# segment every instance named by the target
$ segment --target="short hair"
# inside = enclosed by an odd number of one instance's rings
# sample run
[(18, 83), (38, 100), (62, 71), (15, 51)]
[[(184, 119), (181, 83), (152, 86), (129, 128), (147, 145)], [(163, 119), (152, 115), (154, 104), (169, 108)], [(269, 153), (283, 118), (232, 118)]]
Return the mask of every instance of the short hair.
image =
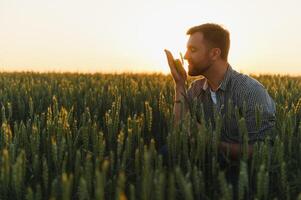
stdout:
[(208, 23), (192, 27), (188, 30), (186, 34), (190, 35), (196, 32), (200, 32), (202, 33), (205, 40), (208, 44), (210, 46), (214, 48), (220, 48), (221, 52), (221, 58), (226, 61), (227, 61), (229, 49), (230, 47), (230, 35), (229, 31), (225, 29), (220, 25), (212, 23)]

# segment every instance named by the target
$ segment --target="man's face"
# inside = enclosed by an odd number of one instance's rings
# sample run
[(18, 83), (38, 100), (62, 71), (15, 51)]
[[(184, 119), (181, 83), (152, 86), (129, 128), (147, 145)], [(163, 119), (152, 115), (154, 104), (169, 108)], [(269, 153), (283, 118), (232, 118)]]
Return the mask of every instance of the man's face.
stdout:
[(189, 63), (188, 70), (188, 74), (191, 76), (195, 76), (202, 75), (209, 69), (213, 62), (211, 58), (209, 53), (210, 51), (203, 37), (203, 33), (198, 32), (191, 34), (187, 44), (187, 49), (184, 57), (188, 62)]

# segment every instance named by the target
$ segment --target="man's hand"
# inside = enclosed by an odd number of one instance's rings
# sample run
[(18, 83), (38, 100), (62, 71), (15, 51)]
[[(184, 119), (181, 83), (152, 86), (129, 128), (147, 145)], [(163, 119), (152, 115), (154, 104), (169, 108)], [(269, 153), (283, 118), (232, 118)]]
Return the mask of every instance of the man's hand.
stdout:
[[(240, 159), (241, 153), (241, 144), (236, 143), (232, 143), (222, 142), (219, 145), (219, 150), (223, 152), (223, 153), (227, 155), (228, 153), (229, 158), (233, 160), (237, 160)], [(248, 147), (248, 158), (252, 157), (253, 151), (253, 145), (249, 144)]]
[[(175, 125), (177, 126), (187, 111), (185, 102), (186, 90), (185, 86), (186, 86), (187, 75), (182, 63), (179, 59), (175, 60), (174, 59), (170, 51), (169, 51), (165, 49), (164, 51), (165, 51), (170, 69), (173, 78), (175, 83), (175, 96), (174, 98), (175, 102), (174, 107)], [(182, 103), (184, 103), (184, 106), (182, 106)]]
[(165, 51), (167, 58), (171, 73), (176, 85), (177, 86), (184, 87), (187, 79), (187, 74), (183, 66), (182, 62), (178, 59), (174, 60), (173, 56), (170, 51), (165, 49), (164, 51)]

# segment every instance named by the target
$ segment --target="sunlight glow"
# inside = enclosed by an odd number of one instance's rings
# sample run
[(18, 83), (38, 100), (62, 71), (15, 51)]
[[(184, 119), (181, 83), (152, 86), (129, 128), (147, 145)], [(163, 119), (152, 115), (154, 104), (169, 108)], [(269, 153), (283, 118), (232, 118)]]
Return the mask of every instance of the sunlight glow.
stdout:
[(248, 73), (280, 73), (301, 74), (301, 62), (299, 58), (301, 42), (299, 38), (301, 34), (301, 15), (298, 9), (301, 5), (297, 0), (262, 1), (258, 0), (247, 2), (234, 0), (226, 1), (215, 0), (204, 2), (198, 0), (178, 1), (167, 0), (163, 1), (159, 0), (148, 1), (144, 0), (129, 0), (121, 1), (91, 0), (87, 1), (73, 0), (54, 0), (50, 1), (28, 0), (5, 0), (0, 2), (0, 24), (1, 28), (0, 37), (0, 71), (66, 71), (89, 72), (155, 72), (170, 73), (163, 49), (169, 49), (175, 57), (179, 58), (179, 52), (185, 53), (187, 40), (186, 31), (192, 26), (208, 22), (221, 24), (230, 31), (231, 39), (229, 62), (235, 69)]

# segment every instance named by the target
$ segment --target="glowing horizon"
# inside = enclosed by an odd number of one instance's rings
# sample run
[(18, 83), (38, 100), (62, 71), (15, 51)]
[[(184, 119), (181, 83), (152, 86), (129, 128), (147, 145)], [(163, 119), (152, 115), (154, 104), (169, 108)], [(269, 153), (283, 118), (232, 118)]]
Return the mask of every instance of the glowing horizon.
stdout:
[(0, 25), (2, 29), (0, 33), (0, 71), (33, 71), (46, 72), (50, 71), (61, 72), (103, 72), (107, 73), (136, 72), (148, 73), (153, 72), (170, 73), (163, 49), (170, 49), (176, 58), (180, 52), (185, 52), (186, 43), (188, 38), (185, 34), (189, 27), (209, 22), (221, 24), (231, 32), (231, 44), (229, 56), (229, 63), (238, 71), (255, 74), (278, 74), (301, 75), (301, 62), (298, 58), (301, 53), (301, 41), (299, 37), (301, 33), (301, 15), (298, 9), (301, 5), (297, 0), (265, 1), (255, 0), (251, 2), (245, 2), (233, 0), (225, 2), (217, 0), (203, 3), (197, 0), (189, 1), (156, 0), (150, 1), (129, 0), (121, 1), (114, 0), (110, 1), (99, 0), (77, 1), (66, 0), (62, 2), (58, 0), (47, 1), (31, 0), (2, 0), (0, 4)]

